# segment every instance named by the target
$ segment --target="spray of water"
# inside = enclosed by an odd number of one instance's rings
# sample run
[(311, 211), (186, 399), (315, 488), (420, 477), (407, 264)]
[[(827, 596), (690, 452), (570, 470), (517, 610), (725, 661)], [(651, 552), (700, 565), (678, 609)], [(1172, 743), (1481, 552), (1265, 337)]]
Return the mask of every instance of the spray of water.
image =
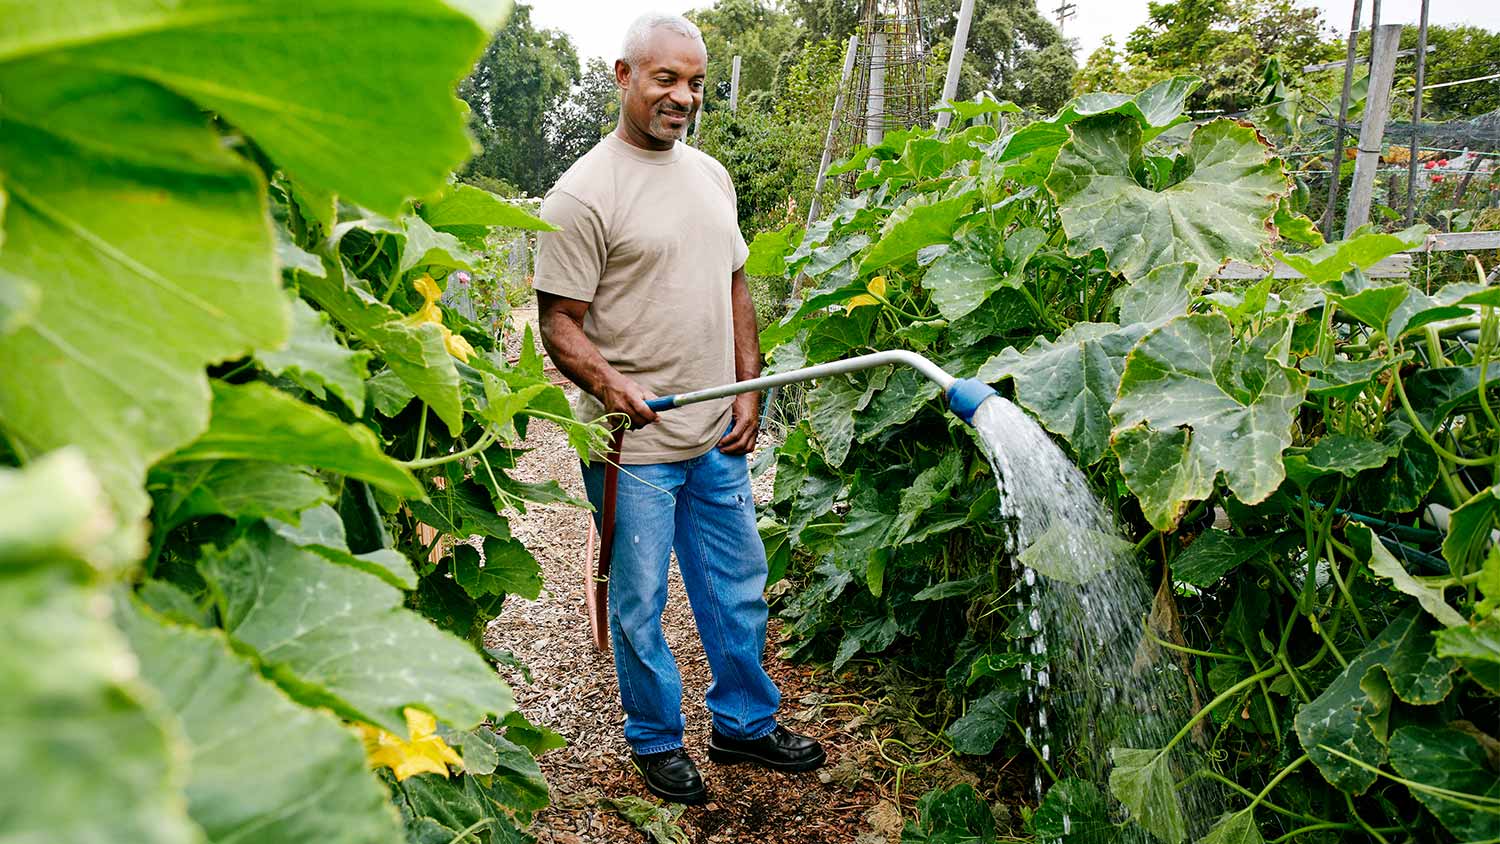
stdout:
[[(1060, 777), (1066, 769), (1105, 788), (1111, 747), (1163, 748), (1192, 713), (1186, 682), (1176, 661), (1153, 646), (1142, 646), (1143, 620), (1151, 607), (1151, 594), (1129, 543), (1123, 541), (1109, 511), (1094, 496), (1081, 472), (1031, 418), (1009, 401), (999, 396), (985, 400), (974, 415), (974, 425), (994, 469), (1009, 540), (1006, 555), (1015, 569), (1019, 610), (1033, 632), (1029, 644), (1039, 667), (1023, 669), (1028, 688), (1022, 723), (1027, 741)], [(1202, 779), (1177, 792), (1194, 841), (1221, 814), (1224, 797)], [(1203, 767), (1200, 751), (1182, 741), (1171, 757), (1179, 775)], [(1043, 790), (1040, 765), (1034, 787)]]

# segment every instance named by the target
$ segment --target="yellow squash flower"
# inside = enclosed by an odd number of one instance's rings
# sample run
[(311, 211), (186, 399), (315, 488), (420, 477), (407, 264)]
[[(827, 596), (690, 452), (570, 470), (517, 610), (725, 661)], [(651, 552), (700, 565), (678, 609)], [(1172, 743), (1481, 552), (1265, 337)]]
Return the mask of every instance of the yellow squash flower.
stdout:
[(867, 283), (866, 289), (871, 292), (853, 297), (846, 303), (847, 310), (851, 311), (863, 305), (875, 305), (880, 303), (880, 297), (884, 297), (887, 289), (885, 276), (875, 276)]
[(462, 758), (436, 732), (436, 721), (432, 714), (407, 706), (403, 711), (410, 738), (404, 741), (393, 734), (369, 725), (359, 725), (368, 759), (373, 767), (390, 767), (398, 781), (420, 773), (433, 773), (449, 776), (449, 765), (462, 768)]
[(442, 294), (433, 278), (429, 275), (424, 275), (413, 282), (413, 287), (424, 298), (424, 304), (413, 314), (406, 319), (407, 324), (416, 325), (428, 323), (438, 326), (443, 336), (445, 347), (448, 353), (466, 363), (475, 352), (474, 348), (461, 335), (455, 334), (443, 324), (441, 308), (437, 304)]

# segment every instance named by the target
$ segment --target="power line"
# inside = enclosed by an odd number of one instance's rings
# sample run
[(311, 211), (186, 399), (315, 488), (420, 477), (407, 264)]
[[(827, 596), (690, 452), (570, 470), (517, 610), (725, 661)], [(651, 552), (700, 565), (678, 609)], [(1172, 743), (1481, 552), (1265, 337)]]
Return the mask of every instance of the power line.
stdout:
[(1066, 20), (1076, 15), (1076, 4), (1067, 0), (1062, 0), (1059, 7), (1053, 11), (1057, 15), (1058, 27), (1060, 35), (1064, 30)]

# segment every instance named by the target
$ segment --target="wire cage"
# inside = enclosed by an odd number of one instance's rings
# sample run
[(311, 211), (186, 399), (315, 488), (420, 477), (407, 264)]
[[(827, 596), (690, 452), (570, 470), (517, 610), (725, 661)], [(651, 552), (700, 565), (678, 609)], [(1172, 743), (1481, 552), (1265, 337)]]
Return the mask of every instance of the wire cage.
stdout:
[(927, 64), (929, 57), (929, 22), (922, 13), (920, 0), (862, 0), (855, 68), (843, 92), (839, 135), (834, 139), (833, 160), (845, 157), (859, 147), (877, 144), (888, 130), (903, 129), (930, 121)]

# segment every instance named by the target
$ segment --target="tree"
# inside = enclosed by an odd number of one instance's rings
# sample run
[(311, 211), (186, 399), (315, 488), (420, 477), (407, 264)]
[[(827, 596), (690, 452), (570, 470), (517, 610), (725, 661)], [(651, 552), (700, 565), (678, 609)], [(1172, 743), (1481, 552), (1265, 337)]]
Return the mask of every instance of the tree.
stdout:
[[(1473, 26), (1430, 26), (1428, 33), (1429, 52), (1426, 57), (1425, 77), (1428, 83), (1455, 81), (1494, 73), (1500, 66), (1500, 33)], [(1480, 115), (1500, 109), (1500, 83), (1491, 81), (1484, 83), (1474, 83), (1430, 90), (1424, 95), (1424, 120), (1438, 120)], [(1407, 27), (1402, 31), (1401, 49), (1415, 49), (1418, 36), (1417, 27)], [(1403, 59), (1403, 73), (1414, 74), (1414, 66), (1409, 59)]]
[(547, 124), (553, 170), (559, 174), (600, 141), (602, 137), (612, 131), (618, 121), (619, 109), (619, 92), (612, 66), (597, 57), (590, 60), (578, 83), (564, 100), (548, 115)]
[(503, 180), (534, 196), (545, 192), (560, 173), (547, 135), (547, 116), (568, 94), (580, 75), (577, 53), (569, 38), (559, 31), (534, 29), (528, 6), (518, 2), (506, 26), (494, 36), (469, 77), (459, 84), (459, 94), (471, 107), (470, 128), (483, 148), (468, 164), (462, 175), (466, 177), (478, 175)]
[(1073, 80), (1073, 91), (1099, 90), (1099, 82), (1115, 90), (1130, 90), (1173, 75), (1188, 74), (1201, 76), (1205, 83), (1189, 98), (1191, 110), (1243, 111), (1257, 104), (1266, 61), (1275, 55), (1288, 70), (1331, 57), (1337, 51), (1318, 9), (1299, 5), (1299, 0), (1176, 0), (1149, 3), (1148, 19), (1128, 36), (1125, 53), (1120, 56), (1112, 40), (1100, 46)]
[(734, 55), (742, 57), (739, 100), (742, 105), (751, 99), (768, 95), (778, 85), (780, 71), (795, 60), (797, 47), (803, 39), (803, 31), (791, 15), (759, 0), (721, 0), (710, 7), (693, 11), (687, 15), (701, 28), (708, 54), (708, 88), (715, 96), (706, 100), (705, 107), (712, 109), (727, 105)]
[[(971, 98), (982, 90), (988, 90), (998, 98), (1049, 113), (1060, 107), (1070, 96), (1069, 83), (1077, 67), (1071, 48), (1054, 24), (1040, 12), (1034, 0), (992, 0), (978, 7), (971, 28), (957, 96), (961, 99)], [(950, 43), (956, 29), (959, 0), (935, 0), (925, 7), (932, 22), (931, 41)]]

